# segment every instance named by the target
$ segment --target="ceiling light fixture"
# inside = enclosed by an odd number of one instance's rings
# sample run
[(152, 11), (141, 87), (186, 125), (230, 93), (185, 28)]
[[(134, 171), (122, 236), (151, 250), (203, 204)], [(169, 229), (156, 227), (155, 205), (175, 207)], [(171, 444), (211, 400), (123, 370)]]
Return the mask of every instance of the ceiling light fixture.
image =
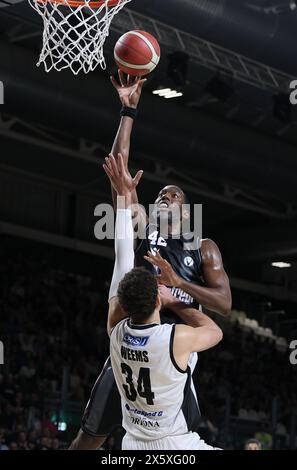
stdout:
[(178, 97), (183, 96), (183, 93), (176, 90), (173, 90), (169, 88), (165, 88), (163, 89), (158, 89), (153, 91), (152, 93), (161, 97), (163, 97), (167, 99), (170, 98), (174, 98)]
[(291, 264), (286, 262), (278, 261), (280, 262), (273, 262), (270, 264), (274, 267), (283, 268), (287, 268), (291, 267)]
[(163, 89), (157, 89), (152, 92), (153, 94), (157, 95), (162, 96), (162, 95), (172, 91), (170, 88), (165, 88)]
[(172, 92), (165, 95), (164, 98), (166, 99), (175, 98), (183, 96), (183, 93), (175, 91), (172, 91)]

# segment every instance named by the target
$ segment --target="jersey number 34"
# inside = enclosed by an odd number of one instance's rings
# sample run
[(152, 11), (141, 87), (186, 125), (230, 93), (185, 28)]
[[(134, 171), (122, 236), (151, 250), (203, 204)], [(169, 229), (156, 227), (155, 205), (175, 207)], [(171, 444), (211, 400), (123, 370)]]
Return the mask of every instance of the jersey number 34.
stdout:
[(155, 396), (151, 389), (150, 372), (149, 368), (140, 367), (139, 374), (137, 382), (137, 392), (133, 381), (133, 373), (131, 368), (125, 363), (121, 363), (121, 370), (126, 379), (126, 384), (123, 384), (123, 388), (125, 392), (127, 399), (133, 402), (137, 399), (137, 393), (140, 397), (145, 398), (148, 405), (155, 405), (153, 400)]

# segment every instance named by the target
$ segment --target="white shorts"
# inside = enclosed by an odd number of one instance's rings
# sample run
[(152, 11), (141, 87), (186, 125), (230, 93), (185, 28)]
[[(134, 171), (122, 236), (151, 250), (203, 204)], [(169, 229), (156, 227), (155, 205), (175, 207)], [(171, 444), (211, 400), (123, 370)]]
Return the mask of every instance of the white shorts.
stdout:
[(161, 439), (153, 440), (137, 440), (130, 435), (126, 434), (123, 439), (122, 446), (122, 450), (143, 450), (147, 451), (154, 450), (221, 450), (221, 449), (213, 447), (207, 444), (200, 438), (198, 434), (193, 432), (188, 433), (183, 435), (165, 437)]

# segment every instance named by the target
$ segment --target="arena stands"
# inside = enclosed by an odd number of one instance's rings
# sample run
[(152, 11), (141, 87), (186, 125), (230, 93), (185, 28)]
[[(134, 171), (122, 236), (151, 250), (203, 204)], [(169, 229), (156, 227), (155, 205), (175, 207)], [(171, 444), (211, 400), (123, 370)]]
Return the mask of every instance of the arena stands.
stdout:
[[(29, 245), (2, 240), (0, 255), (0, 324), (1, 338), (5, 347), (5, 364), (0, 369), (0, 449), (53, 450), (66, 448), (79, 425), (79, 420), (91, 387), (108, 354), (109, 343), (105, 328), (106, 323), (108, 282), (107, 271), (100, 268), (100, 259), (87, 260), (87, 264), (96, 266), (91, 273), (80, 273), (73, 269), (75, 262), (67, 263), (71, 255), (61, 258), (59, 253), (44, 245), (38, 250), (31, 251)], [(211, 442), (226, 448), (242, 448), (244, 440), (257, 434), (265, 443), (263, 447), (292, 448), (296, 446), (293, 416), (297, 409), (297, 375), (289, 361), (287, 347), (278, 348), (279, 341), (272, 332), (261, 328), (258, 323), (243, 312), (233, 311), (229, 319), (224, 321), (224, 338), (221, 344), (212, 350), (199, 355), (199, 363), (195, 376), (202, 416), (199, 432)], [(118, 448), (120, 444), (121, 430), (107, 441), (108, 448)]]

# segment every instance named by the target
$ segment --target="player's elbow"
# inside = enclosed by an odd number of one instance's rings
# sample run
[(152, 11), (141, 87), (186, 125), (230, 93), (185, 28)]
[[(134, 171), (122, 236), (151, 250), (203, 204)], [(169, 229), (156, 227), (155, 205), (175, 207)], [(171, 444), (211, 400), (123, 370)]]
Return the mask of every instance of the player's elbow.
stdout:
[(221, 342), (223, 338), (223, 332), (221, 328), (218, 328), (217, 335), (217, 344)]
[(219, 313), (224, 316), (228, 316), (231, 312), (232, 304), (232, 300), (231, 293), (223, 296), (221, 300), (219, 310), (218, 308), (218, 313)]
[(207, 344), (207, 347), (204, 349), (209, 349), (214, 347), (220, 343), (222, 341), (223, 337), (223, 333), (221, 329), (218, 325), (216, 325), (211, 327), (208, 333), (208, 337), (207, 335), (208, 340), (206, 344)]
[(228, 316), (231, 312), (232, 303), (230, 302), (227, 303), (223, 306), (221, 311), (220, 313), (224, 316)]
[(199, 328), (195, 328), (196, 337), (195, 346), (192, 350), (192, 352), (199, 352), (207, 350), (212, 348), (222, 341), (223, 337), (223, 333), (221, 329), (218, 325), (213, 322), (211, 325)]

